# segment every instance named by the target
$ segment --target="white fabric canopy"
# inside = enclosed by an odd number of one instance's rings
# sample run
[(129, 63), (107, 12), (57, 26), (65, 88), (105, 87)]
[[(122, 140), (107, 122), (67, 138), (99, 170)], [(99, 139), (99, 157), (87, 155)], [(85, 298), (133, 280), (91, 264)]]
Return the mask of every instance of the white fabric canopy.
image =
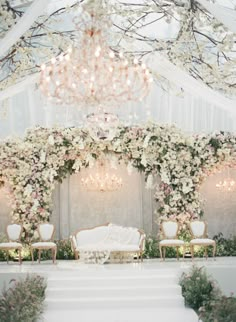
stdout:
[(35, 21), (42, 13), (45, 9), (45, 8), (50, 1), (51, 0), (35, 0), (32, 4), (17, 23), (10, 29), (0, 43), (0, 56), (4, 55), (4, 53), (8, 51), (20, 38), (31, 26)]
[(151, 70), (155, 73), (163, 76), (171, 82), (175, 83), (178, 87), (182, 87), (186, 91), (196, 97), (202, 97), (210, 103), (220, 107), (224, 110), (233, 114), (236, 114), (236, 101), (229, 99), (225, 97), (219, 93), (211, 89), (204, 84), (194, 78), (173, 64), (163, 56), (158, 53), (154, 53), (151, 59), (149, 58), (151, 62), (149, 65)]
[(201, 4), (204, 7), (216, 18), (222, 23), (230, 30), (234, 32), (236, 32), (236, 11), (232, 9), (227, 8), (215, 3), (212, 3), (206, 0), (197, 0), (197, 2)]

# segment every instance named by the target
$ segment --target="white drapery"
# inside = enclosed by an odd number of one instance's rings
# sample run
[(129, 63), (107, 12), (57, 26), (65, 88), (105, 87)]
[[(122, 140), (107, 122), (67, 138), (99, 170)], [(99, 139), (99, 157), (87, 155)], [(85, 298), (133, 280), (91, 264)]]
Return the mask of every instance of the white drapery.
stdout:
[(150, 60), (151, 61), (150, 65), (151, 69), (154, 73), (159, 74), (175, 84), (176, 86), (181, 87), (188, 93), (193, 95), (195, 97), (202, 97), (211, 104), (215, 104), (215, 105), (220, 107), (224, 110), (233, 114), (236, 114), (236, 100), (232, 100), (225, 97), (219, 93), (211, 89), (204, 84), (194, 78), (173, 64), (163, 56), (158, 53), (154, 53)]
[[(115, 109), (111, 106), (109, 111), (118, 115), (127, 125), (133, 123), (142, 123), (150, 119), (163, 124), (175, 124), (184, 131), (189, 133), (212, 132), (222, 130), (236, 132), (236, 123), (231, 115), (215, 105), (208, 102), (200, 95), (197, 97), (187, 93), (183, 96), (164, 90), (154, 84), (153, 88), (145, 103), (135, 103)], [(0, 139), (13, 135), (22, 136), (27, 128), (33, 127), (37, 125), (50, 127), (55, 125), (66, 126), (82, 126), (85, 115), (92, 111), (86, 109), (80, 110), (74, 107), (46, 105), (40, 94), (39, 90), (35, 90), (35, 86), (31, 85), (24, 91), (6, 100), (6, 116), (2, 115), (0, 107)]]

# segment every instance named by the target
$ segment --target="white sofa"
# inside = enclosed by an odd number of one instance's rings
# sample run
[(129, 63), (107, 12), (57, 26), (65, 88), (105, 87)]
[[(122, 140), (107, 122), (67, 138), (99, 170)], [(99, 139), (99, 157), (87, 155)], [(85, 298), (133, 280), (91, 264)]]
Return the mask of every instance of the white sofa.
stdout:
[[(71, 240), (72, 248), (74, 252), (76, 259), (83, 258), (83, 255), (86, 254), (94, 257), (98, 256), (102, 254), (103, 259), (99, 262), (105, 262), (109, 258), (112, 253), (122, 253), (137, 254), (137, 259), (142, 258), (144, 250), (145, 244), (145, 236), (144, 232), (136, 228), (130, 227), (125, 227), (109, 223), (102, 225), (87, 229), (81, 229), (71, 236)], [(98, 262), (96, 257), (94, 262)]]

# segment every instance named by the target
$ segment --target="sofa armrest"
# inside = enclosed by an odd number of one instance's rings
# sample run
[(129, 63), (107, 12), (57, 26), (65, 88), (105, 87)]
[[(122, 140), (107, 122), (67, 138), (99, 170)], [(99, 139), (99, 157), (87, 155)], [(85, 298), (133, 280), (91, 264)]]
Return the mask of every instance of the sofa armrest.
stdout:
[(141, 251), (144, 252), (145, 250), (145, 244), (146, 236), (143, 232), (141, 235), (140, 242), (139, 246)]
[(76, 239), (74, 235), (71, 235), (70, 238), (72, 250), (74, 253), (76, 251), (77, 245)]

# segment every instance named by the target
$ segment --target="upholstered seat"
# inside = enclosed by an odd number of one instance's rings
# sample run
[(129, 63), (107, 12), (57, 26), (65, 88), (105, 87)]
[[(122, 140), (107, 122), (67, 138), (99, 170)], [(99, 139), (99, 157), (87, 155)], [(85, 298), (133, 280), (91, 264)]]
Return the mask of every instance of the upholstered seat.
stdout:
[(192, 239), (190, 242), (190, 244), (197, 244), (195, 245), (200, 244), (207, 244), (211, 245), (212, 243), (212, 246), (215, 242), (214, 240), (207, 238), (200, 238), (202, 239), (197, 238), (196, 239)]
[(35, 248), (40, 247), (44, 247), (45, 249), (48, 248), (56, 247), (56, 244), (53, 242), (37, 242), (31, 245)]
[(19, 261), (20, 265), (22, 263), (21, 252), (22, 248), (22, 244), (18, 242), (20, 240), (23, 229), (22, 225), (18, 224), (11, 224), (6, 227), (6, 234), (9, 241), (7, 242), (0, 243), (0, 250), (6, 251), (7, 253), (7, 263), (9, 259), (9, 250), (18, 250), (19, 256)]
[(145, 234), (141, 231), (136, 228), (130, 227), (123, 227), (118, 225), (110, 224), (106, 224), (104, 225), (95, 227), (88, 229), (84, 229), (80, 230), (73, 235), (71, 237), (72, 248), (75, 254), (75, 258), (78, 259), (78, 254), (85, 252), (101, 252), (110, 253), (115, 252), (126, 253), (133, 253), (137, 254), (137, 258), (142, 257), (144, 249)]
[(0, 243), (0, 249), (8, 248), (10, 249), (14, 249), (12, 248), (17, 249), (22, 248), (22, 244), (17, 242), (2, 242), (4, 243)]
[(76, 250), (79, 251), (83, 251), (87, 250), (94, 251), (111, 251), (109, 252), (116, 251), (139, 252), (140, 250), (140, 248), (136, 245), (123, 245), (118, 243), (114, 243), (115, 244), (101, 244), (93, 245), (95, 244), (90, 244), (83, 246), (77, 247)]
[(190, 247), (192, 259), (194, 258), (194, 246), (201, 246), (205, 247), (205, 255), (207, 259), (207, 246), (213, 246), (213, 257), (215, 257), (216, 249), (216, 244), (215, 240), (211, 239), (208, 238), (207, 233), (207, 224), (205, 221), (195, 220), (191, 222), (190, 222), (189, 226), (191, 235), (192, 235), (192, 238), (190, 242)]
[(182, 246), (184, 245), (184, 241), (175, 239), (165, 239), (161, 241), (160, 242), (159, 244), (164, 246), (164, 245), (168, 246), (168, 245), (170, 246), (175, 245), (173, 246), (177, 245), (176, 246), (180, 245), (178, 246)]
[(33, 243), (31, 246), (31, 252), (32, 262), (34, 261), (34, 257), (33, 253), (34, 249), (37, 249), (38, 251), (38, 258), (40, 264), (41, 255), (41, 251), (51, 249), (52, 251), (52, 257), (53, 263), (55, 262), (56, 258), (57, 249), (57, 245), (53, 242), (51, 241), (53, 238), (55, 230), (54, 225), (47, 223), (43, 223), (45, 224), (40, 224), (38, 227), (38, 231), (40, 239), (40, 242)]
[[(184, 248), (183, 255), (184, 257), (185, 251), (185, 245), (184, 241), (177, 238), (179, 230), (179, 225), (176, 221), (170, 220), (166, 220), (161, 223), (160, 228), (161, 234), (163, 238), (159, 243), (159, 245), (160, 255), (161, 259), (165, 260), (165, 253), (166, 247), (175, 247), (176, 249), (177, 255), (177, 259), (179, 259), (179, 247), (183, 247)], [(163, 247), (163, 251), (162, 253), (162, 249)]]

